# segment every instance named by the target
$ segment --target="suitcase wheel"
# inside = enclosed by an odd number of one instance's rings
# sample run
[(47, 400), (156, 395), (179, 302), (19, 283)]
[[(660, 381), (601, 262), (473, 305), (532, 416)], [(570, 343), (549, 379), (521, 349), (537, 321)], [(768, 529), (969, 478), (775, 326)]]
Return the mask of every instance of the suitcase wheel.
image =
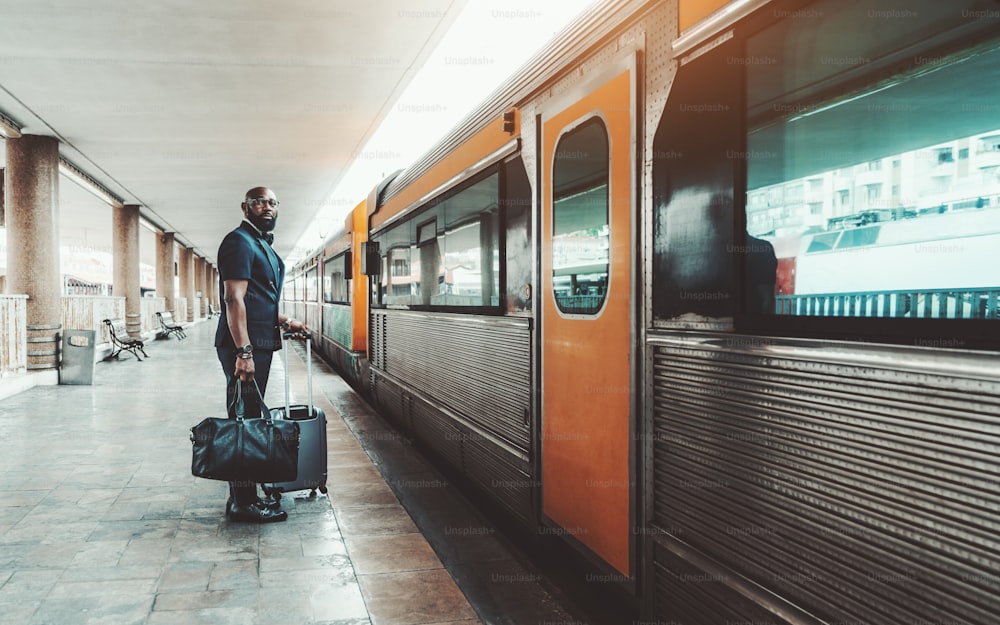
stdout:
[(324, 485), (319, 487), (319, 491), (323, 494), (327, 494), (328, 492), (328, 488)]

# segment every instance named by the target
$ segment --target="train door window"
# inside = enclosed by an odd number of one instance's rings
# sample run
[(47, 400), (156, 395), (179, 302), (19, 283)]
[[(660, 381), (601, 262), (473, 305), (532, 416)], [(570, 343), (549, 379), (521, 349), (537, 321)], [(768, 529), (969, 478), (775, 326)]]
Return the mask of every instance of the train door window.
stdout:
[[(1000, 82), (992, 79), (1000, 62), (1000, 45), (993, 17), (982, 17), (981, 3), (966, 0), (944, 3), (933, 0), (906, 3), (906, 9), (873, 10), (869, 4), (822, 0), (811, 5), (816, 19), (783, 19), (746, 38), (746, 59), (780, 59), (774, 63), (746, 63), (746, 219), (749, 245), (770, 246), (774, 274), (754, 278), (754, 266), (748, 261), (746, 280), (771, 280), (765, 287), (772, 302), (760, 312), (782, 315), (863, 318), (923, 319), (1000, 319), (1000, 284), (996, 270), (996, 251), (1000, 246), (1000, 156), (989, 147), (1000, 130)], [(807, 180), (820, 181), (799, 198), (789, 193)]]
[(609, 270), (609, 178), (610, 172), (608, 131), (601, 118), (592, 118), (561, 137), (555, 149), (552, 186), (553, 200), (553, 238), (551, 247), (554, 299), (561, 313), (590, 315), (598, 313), (603, 306), (608, 288)]
[(332, 259), (327, 259), (324, 263), (324, 269), (321, 287), (321, 291), (324, 303), (332, 303), (332, 294), (333, 288), (332, 286), (333, 276), (331, 272), (335, 270), (331, 264)]
[(334, 304), (349, 304), (351, 300), (351, 290), (348, 280), (349, 276), (345, 275), (344, 271), (346, 254), (343, 253), (326, 260), (324, 264), (324, 302)]

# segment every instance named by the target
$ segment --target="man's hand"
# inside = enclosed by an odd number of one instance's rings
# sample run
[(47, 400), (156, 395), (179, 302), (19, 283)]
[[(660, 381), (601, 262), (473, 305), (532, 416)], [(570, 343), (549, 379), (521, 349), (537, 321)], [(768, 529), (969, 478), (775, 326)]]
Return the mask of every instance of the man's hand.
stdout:
[(305, 324), (296, 320), (289, 318), (286, 323), (286, 329), (283, 330), (283, 335), (287, 338), (305, 339), (310, 336), (311, 332)]
[(249, 382), (254, 378), (255, 370), (254, 358), (245, 358), (238, 356), (236, 357), (235, 374), (242, 382)]

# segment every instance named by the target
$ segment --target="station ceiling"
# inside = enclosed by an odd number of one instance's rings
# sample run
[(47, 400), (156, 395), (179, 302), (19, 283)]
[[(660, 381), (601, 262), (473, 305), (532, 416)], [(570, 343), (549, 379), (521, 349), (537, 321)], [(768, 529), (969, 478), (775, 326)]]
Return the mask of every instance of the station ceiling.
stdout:
[[(241, 219), (239, 204), (246, 190), (259, 184), (273, 188), (281, 201), (275, 248), (287, 257), (355, 158), (463, 8), (467, 0), (369, 0), (360, 4), (343, 0), (167, 0), (143, 3), (132, 0), (0, 0), (0, 112), (20, 126), (23, 133), (58, 137), (61, 156), (126, 203), (141, 205), (141, 214), (156, 227), (176, 233), (177, 240), (214, 263), (218, 243)], [(111, 207), (61, 177), (61, 227), (89, 230), (91, 243), (110, 247)]]

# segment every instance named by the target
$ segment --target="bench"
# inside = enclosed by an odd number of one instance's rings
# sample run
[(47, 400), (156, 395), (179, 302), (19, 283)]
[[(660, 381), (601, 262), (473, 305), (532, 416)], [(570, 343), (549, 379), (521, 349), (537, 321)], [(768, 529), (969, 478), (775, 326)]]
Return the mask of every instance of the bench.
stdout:
[(155, 312), (161, 327), (160, 336), (167, 338), (172, 334), (174, 334), (180, 339), (186, 338), (186, 334), (181, 326), (175, 322), (170, 311), (164, 311), (162, 312)]
[(112, 353), (104, 359), (107, 360), (117, 357), (123, 351), (129, 351), (140, 361), (142, 360), (139, 356), (137, 352), (141, 352), (143, 356), (149, 357), (143, 349), (144, 345), (143, 341), (129, 337), (124, 319), (104, 319), (103, 323), (107, 325), (112, 345)]

